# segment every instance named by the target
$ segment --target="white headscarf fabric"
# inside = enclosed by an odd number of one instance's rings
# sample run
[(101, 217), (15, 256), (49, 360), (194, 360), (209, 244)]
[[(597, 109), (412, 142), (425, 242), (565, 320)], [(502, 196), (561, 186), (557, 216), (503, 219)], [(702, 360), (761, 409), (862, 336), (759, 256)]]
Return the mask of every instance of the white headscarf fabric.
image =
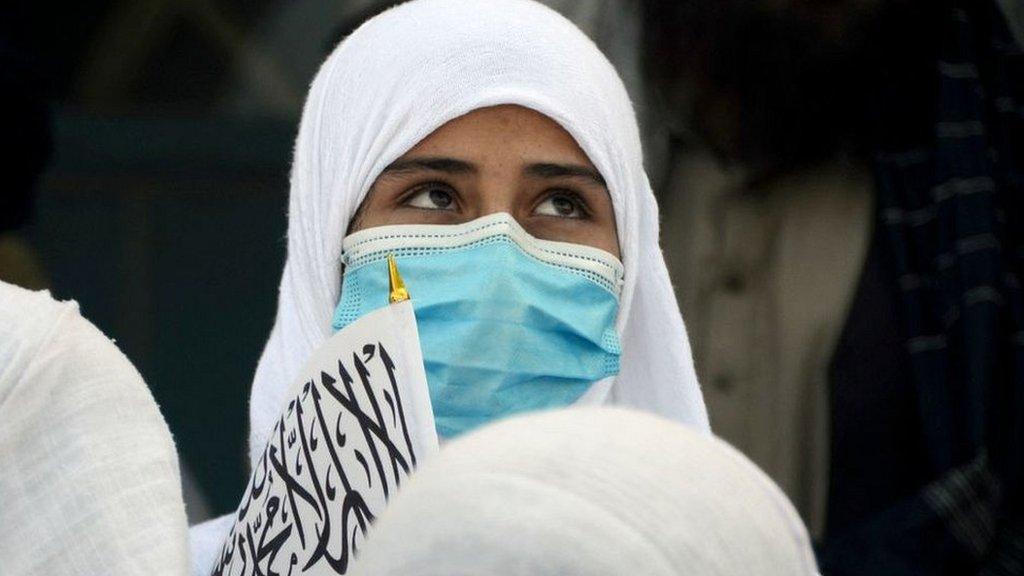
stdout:
[(453, 576), (479, 574), (498, 576), (617, 576), (628, 573), (649, 576), (810, 576), (817, 573), (808, 535), (792, 505), (766, 475), (739, 452), (723, 442), (658, 417), (624, 409), (590, 408), (542, 413), (505, 420), (444, 445), (440, 454), (420, 468), (377, 520), (356, 561), (352, 576)]
[(305, 360), (331, 335), (331, 317), (340, 296), (340, 252), (349, 222), (381, 170), (440, 126), (475, 109), (502, 104), (518, 104), (549, 116), (571, 134), (607, 182), (616, 216), (619, 241), (626, 272), (618, 323), (623, 349), (620, 372), (609, 394), (610, 403), (644, 409), (708, 431), (707, 415), (694, 370), (688, 339), (658, 243), (658, 210), (642, 165), (640, 138), (633, 109), (621, 80), (597, 47), (570, 22), (549, 8), (528, 0), (417, 0), (392, 8), (364, 24), (337, 47), (317, 73), (304, 108), (291, 175), (287, 258), (281, 283), (276, 320), (255, 375), (250, 402), (250, 456), (254, 461), (263, 450), (268, 434), (280, 412), (286, 390)]
[(45, 292), (33, 292), (0, 282), (0, 503), (0, 573), (15, 575), (180, 575), (188, 573), (187, 526), (175, 448), (167, 426), (139, 373), (108, 338), (79, 315), (76, 302), (56, 302)]

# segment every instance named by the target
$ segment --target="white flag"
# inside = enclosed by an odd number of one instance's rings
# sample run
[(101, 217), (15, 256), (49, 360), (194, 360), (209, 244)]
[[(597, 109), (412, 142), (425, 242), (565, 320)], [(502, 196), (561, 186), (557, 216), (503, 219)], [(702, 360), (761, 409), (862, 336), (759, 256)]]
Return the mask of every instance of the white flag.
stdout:
[(350, 567), (369, 526), (417, 464), (439, 449), (412, 305), (408, 299), (368, 314), (331, 337), (308, 361), (292, 390), (253, 473), (213, 574), (229, 576), (314, 574), (344, 574)]

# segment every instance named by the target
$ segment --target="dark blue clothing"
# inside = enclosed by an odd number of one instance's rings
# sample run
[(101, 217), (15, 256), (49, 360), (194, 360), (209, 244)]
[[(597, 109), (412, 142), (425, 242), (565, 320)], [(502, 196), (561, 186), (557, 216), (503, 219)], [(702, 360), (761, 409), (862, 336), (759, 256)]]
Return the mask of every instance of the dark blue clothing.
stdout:
[(884, 239), (875, 229), (847, 320), (832, 359), (829, 373), (831, 430), (830, 469), (826, 533), (833, 534), (844, 531), (913, 495), (928, 482), (929, 476), (920, 421), (916, 407), (916, 393), (910, 367), (909, 356), (898, 320), (898, 293), (892, 274), (885, 262)]
[[(911, 144), (879, 148), (875, 156), (877, 219), (883, 262), (891, 262), (891, 282), (897, 291), (893, 308), (906, 353), (902, 360), (884, 353), (873, 376), (856, 377), (865, 389), (853, 392), (841, 374), (833, 383), (842, 397), (874, 415), (838, 415), (839, 433), (850, 434), (858, 422), (866, 424), (864, 442), (840, 438), (844, 450), (867, 451), (857, 456), (840, 454), (836, 465), (861, 470), (870, 458), (877, 457), (878, 473), (894, 472), (890, 486), (875, 486), (877, 478), (847, 478), (832, 488), (855, 504), (834, 503), (836, 515), (818, 556), (824, 575), (1024, 575), (1024, 292), (1020, 283), (1024, 275), (1024, 50), (1014, 42), (998, 8), (990, 1), (952, 0), (934, 4), (948, 14), (939, 39), (931, 100), (909, 99), (881, 87), (880, 125), (897, 131), (905, 119), (930, 113), (929, 131)], [(883, 500), (893, 500), (902, 489), (907, 463), (899, 463), (891, 450), (874, 446), (882, 433), (909, 433), (895, 424), (904, 409), (917, 419), (927, 481), (917, 492), (864, 517), (868, 492)], [(856, 351), (840, 349), (839, 367), (855, 362)], [(892, 408), (880, 408), (874, 394), (888, 393)], [(907, 406), (903, 369), (915, 402)], [(886, 364), (901, 361), (906, 368), (885, 373)]]

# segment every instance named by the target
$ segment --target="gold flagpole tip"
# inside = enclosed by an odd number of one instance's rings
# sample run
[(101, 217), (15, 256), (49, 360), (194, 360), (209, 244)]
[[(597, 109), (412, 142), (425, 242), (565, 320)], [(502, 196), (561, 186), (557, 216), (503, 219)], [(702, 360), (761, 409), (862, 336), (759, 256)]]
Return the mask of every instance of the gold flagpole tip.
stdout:
[(389, 278), (389, 303), (393, 304), (409, 300), (410, 296), (406, 288), (403, 280), (399, 272), (396, 261), (393, 255), (389, 254), (387, 258)]

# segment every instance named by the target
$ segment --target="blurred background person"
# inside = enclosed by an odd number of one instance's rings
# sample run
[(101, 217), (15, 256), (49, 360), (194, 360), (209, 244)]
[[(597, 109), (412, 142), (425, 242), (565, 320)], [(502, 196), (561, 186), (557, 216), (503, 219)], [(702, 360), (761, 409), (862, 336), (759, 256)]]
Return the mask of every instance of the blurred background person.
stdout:
[(666, 221), (664, 243), (690, 332), (714, 430), (748, 454), (783, 487), (814, 531), (823, 574), (1024, 574), (1024, 535), (1021, 512), (1024, 415), (1024, 299), (1021, 292), (1024, 149), (1024, 69), (1019, 8), (982, 2), (892, 0), (708, 2), (647, 2), (645, 16), (648, 65), (675, 140), (661, 192)]
[(187, 526), (178, 468), (178, 458), (170, 431), (141, 376), (108, 337), (80, 315), (76, 302), (55, 302), (46, 291), (31, 291), (0, 281), (0, 461), (4, 470), (0, 477), (0, 551), (5, 575), (101, 574), (127, 576), (142, 574), (181, 576), (188, 570)]

